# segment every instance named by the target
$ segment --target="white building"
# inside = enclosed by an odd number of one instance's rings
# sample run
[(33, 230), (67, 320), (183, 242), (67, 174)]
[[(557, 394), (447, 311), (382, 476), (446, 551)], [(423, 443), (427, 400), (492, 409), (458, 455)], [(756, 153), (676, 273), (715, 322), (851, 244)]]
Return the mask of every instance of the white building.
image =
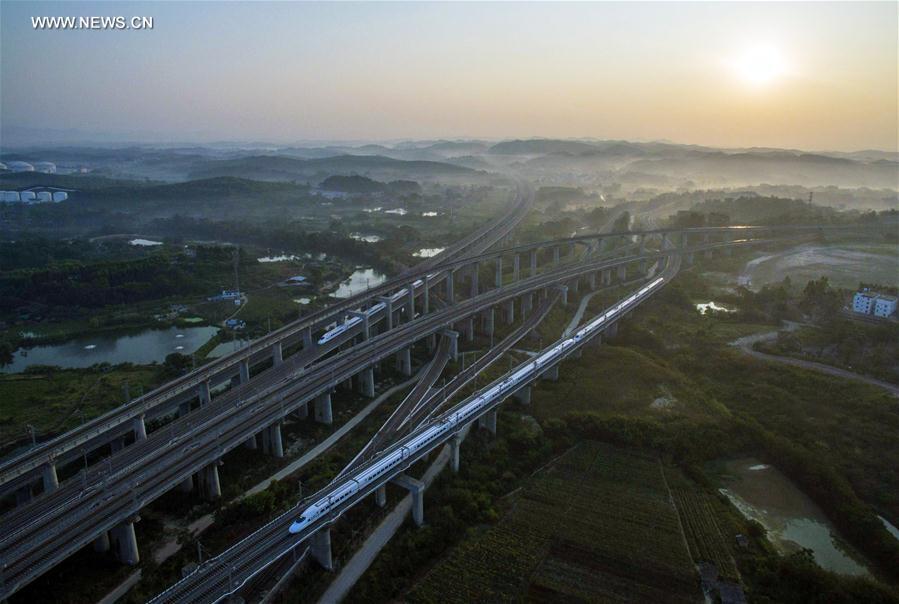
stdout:
[(853, 298), (853, 306), (852, 308), (854, 312), (862, 314), (871, 314), (874, 303), (875, 295), (866, 291), (862, 292), (857, 292)]
[(57, 169), (56, 165), (51, 162), (37, 162), (33, 165), (35, 171), (50, 174), (56, 173)]
[(857, 292), (854, 296), (852, 310), (858, 314), (873, 315), (880, 318), (885, 318), (895, 314), (897, 307), (897, 297), (866, 291)]
[(873, 313), (875, 317), (885, 318), (895, 314), (897, 307), (897, 298), (892, 296), (882, 295), (878, 295), (875, 300)]

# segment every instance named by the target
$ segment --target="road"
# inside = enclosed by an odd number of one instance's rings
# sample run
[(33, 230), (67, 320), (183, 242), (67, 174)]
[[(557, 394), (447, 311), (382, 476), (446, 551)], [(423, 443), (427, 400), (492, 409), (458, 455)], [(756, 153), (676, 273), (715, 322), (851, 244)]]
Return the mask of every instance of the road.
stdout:
[(886, 390), (895, 397), (899, 397), (899, 386), (882, 380), (818, 362), (770, 354), (757, 351), (753, 347), (756, 343), (774, 340), (778, 335), (778, 330), (741, 337), (730, 344), (738, 348), (745, 354), (758, 360), (779, 363), (805, 369), (832, 376), (860, 382)]

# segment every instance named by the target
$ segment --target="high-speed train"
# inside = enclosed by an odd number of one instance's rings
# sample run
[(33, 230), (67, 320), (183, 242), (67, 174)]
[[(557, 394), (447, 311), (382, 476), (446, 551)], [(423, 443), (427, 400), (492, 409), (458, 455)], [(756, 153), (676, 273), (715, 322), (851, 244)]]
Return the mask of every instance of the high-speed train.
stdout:
[[(318, 341), (319, 345), (325, 344), (357, 324), (363, 320), (357, 315), (345, 319), (344, 323), (329, 328)], [(385, 302), (378, 302), (363, 312), (370, 317), (386, 307)], [(403, 288), (390, 296), (392, 302), (397, 302), (403, 300), (408, 294), (408, 288)], [(412, 284), (414, 290), (423, 285), (423, 279), (418, 279)], [(432, 276), (428, 274), (428, 279)]]
[(561, 360), (570, 349), (615, 318), (634, 303), (662, 285), (665, 279), (659, 276), (637, 292), (626, 298), (567, 338), (560, 340), (531, 360), (521, 365), (501, 382), (493, 384), (474, 398), (449, 411), (429, 425), (425, 426), (421, 432), (396, 445), (373, 463), (363, 468), (355, 474), (348, 477), (333, 490), (307, 507), (288, 529), (291, 534), (299, 533), (316, 520), (329, 513), (341, 503), (354, 495), (363, 487), (372, 483), (381, 483), (383, 476), (422, 449), (429, 450), (432, 442), (457, 431), (482, 410), (507, 392), (513, 391), (539, 374), (540, 370)]

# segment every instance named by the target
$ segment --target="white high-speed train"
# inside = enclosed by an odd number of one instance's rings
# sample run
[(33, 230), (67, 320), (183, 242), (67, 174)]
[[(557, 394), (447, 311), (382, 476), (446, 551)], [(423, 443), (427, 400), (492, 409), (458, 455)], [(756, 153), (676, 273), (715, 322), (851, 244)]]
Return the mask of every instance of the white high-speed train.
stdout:
[[(341, 325), (337, 325), (327, 330), (318, 341), (319, 346), (326, 343), (345, 332), (363, 320), (358, 316), (352, 316), (344, 321)], [(385, 302), (378, 302), (364, 312), (370, 317), (386, 307)], [(392, 302), (397, 302), (402, 300), (408, 293), (408, 288), (403, 288), (391, 296)], [(419, 279), (413, 283), (413, 289), (416, 289), (423, 284), (423, 280)], [(429, 279), (432, 276), (428, 275)]]
[(379, 483), (384, 475), (420, 450), (430, 448), (430, 444), (444, 435), (458, 431), (475, 414), (505, 393), (515, 389), (538, 374), (541, 368), (547, 367), (563, 358), (566, 352), (627, 309), (635, 302), (660, 286), (666, 279), (659, 277), (593, 320), (573, 335), (558, 342), (518, 368), (502, 381), (488, 388), (473, 399), (450, 411), (405, 442), (401, 443), (373, 463), (347, 478), (332, 491), (305, 509), (289, 528), (291, 534), (299, 533), (314, 521), (327, 514), (338, 505), (355, 494), (363, 487), (372, 483)]

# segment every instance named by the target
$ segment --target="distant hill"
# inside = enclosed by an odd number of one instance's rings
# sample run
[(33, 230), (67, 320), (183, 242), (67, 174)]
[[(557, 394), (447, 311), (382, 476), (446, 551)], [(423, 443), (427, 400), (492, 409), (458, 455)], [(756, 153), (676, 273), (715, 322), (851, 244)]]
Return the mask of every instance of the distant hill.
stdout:
[(272, 181), (317, 181), (332, 175), (358, 175), (383, 181), (404, 179), (427, 180), (441, 178), (458, 178), (478, 180), (486, 174), (465, 167), (441, 162), (400, 160), (377, 155), (341, 155), (333, 157), (306, 159), (276, 156), (254, 156), (235, 159), (209, 161), (197, 166), (190, 174), (192, 179), (219, 176), (233, 176)]
[(421, 187), (416, 181), (400, 180), (384, 183), (360, 175), (333, 175), (325, 179), (318, 187), (324, 190), (353, 194), (378, 193), (408, 194), (421, 193)]
[(488, 149), (489, 154), (506, 155), (538, 155), (558, 153), (568, 153), (573, 154), (592, 153), (598, 150), (597, 145), (575, 141), (551, 139), (534, 139), (530, 140), (514, 140), (501, 142), (494, 145)]

